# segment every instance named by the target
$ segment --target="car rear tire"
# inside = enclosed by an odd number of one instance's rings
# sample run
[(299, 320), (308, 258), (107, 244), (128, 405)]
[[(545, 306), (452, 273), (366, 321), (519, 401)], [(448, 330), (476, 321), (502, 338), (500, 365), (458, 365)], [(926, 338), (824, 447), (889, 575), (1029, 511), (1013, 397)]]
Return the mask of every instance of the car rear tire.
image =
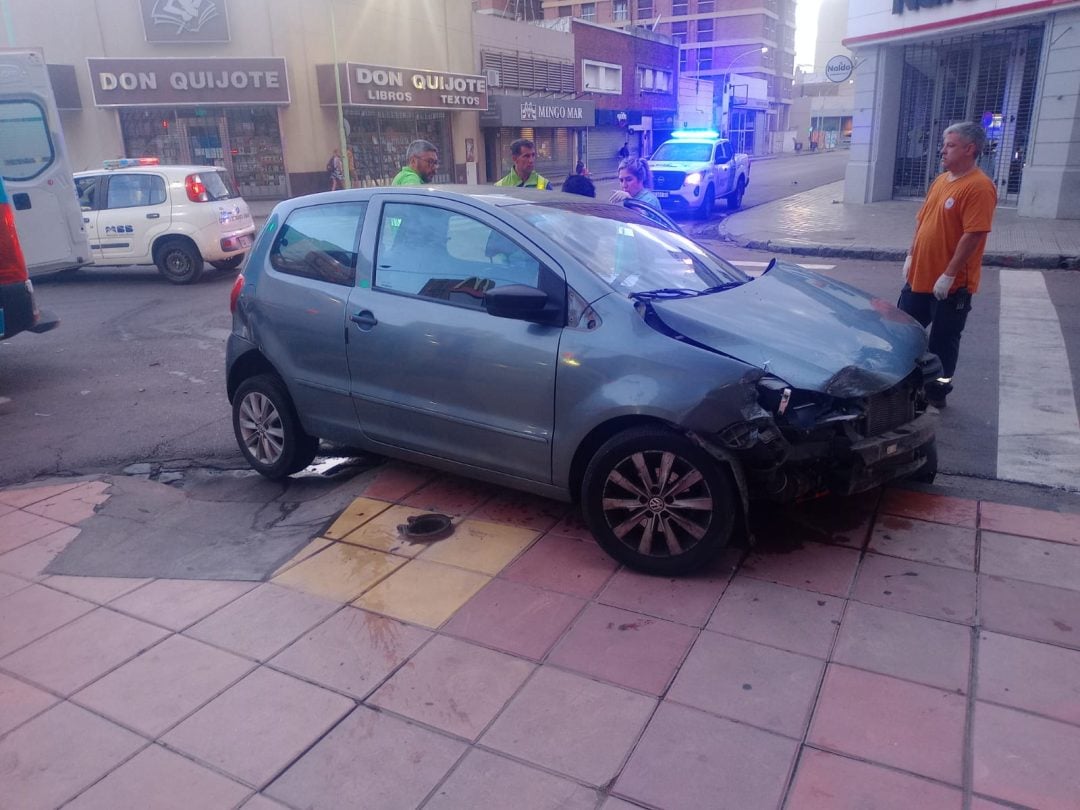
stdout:
[(204, 261), (200, 253), (191, 243), (177, 239), (171, 239), (163, 244), (157, 251), (156, 264), (160, 272), (165, 276), (167, 280), (175, 284), (191, 284), (198, 280), (204, 270)]
[(671, 430), (656, 425), (629, 429), (608, 440), (597, 452), (586, 469), (582, 485), (581, 500), (584, 519), (602, 548), (614, 558), (635, 570), (666, 577), (699, 569), (732, 540), (736, 509), (733, 485), (728, 469), (687, 438)]
[(728, 195), (727, 200), (729, 210), (736, 210), (741, 207), (745, 193), (746, 185), (745, 178), (740, 177), (737, 183), (735, 191)]
[(233, 398), (233, 428), (240, 450), (252, 468), (269, 479), (278, 480), (301, 470), (310, 464), (317, 454), (319, 438), (310, 436), (303, 430), (291, 399), (283, 382), (274, 374), (261, 374), (249, 378), (240, 384)]
[(246, 254), (242, 253), (223, 260), (209, 262), (215, 268), (222, 271), (229, 271), (237, 269), (241, 264)]
[(698, 217), (703, 220), (707, 220), (712, 216), (715, 204), (715, 192), (714, 187), (710, 184), (707, 189), (700, 205), (696, 212)]

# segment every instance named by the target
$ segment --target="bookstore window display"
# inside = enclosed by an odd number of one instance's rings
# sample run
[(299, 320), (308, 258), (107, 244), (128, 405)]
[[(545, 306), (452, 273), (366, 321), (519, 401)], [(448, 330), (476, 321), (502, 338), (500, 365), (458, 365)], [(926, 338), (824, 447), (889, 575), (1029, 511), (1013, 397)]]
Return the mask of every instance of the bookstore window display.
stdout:
[(125, 145), (125, 157), (158, 157), (162, 164), (187, 164), (220, 166), (230, 170), (241, 195), (246, 198), (281, 198), (288, 195), (277, 108), (252, 107), (219, 109), (194, 108), (162, 109), (121, 109), (120, 119)]
[(432, 183), (451, 183), (452, 158), (450, 150), (450, 126), (448, 113), (440, 111), (406, 111), (383, 110), (378, 112), (351, 111), (346, 114), (349, 130), (347, 143), (354, 156), (357, 177), (351, 179), (354, 187), (388, 186), (403, 165), (408, 144), (417, 139), (429, 140), (439, 149), (440, 165)]

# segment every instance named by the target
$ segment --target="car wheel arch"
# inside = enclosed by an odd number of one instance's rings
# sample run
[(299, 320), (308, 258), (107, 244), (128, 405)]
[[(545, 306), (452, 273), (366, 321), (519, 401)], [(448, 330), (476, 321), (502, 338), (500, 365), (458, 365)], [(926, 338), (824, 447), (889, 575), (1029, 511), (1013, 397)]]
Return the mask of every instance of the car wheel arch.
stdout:
[(235, 360), (229, 369), (227, 383), (227, 398), (231, 405), (236, 391), (245, 380), (260, 374), (272, 374), (283, 380), (283, 377), (259, 349), (253, 349), (246, 352)]
[(182, 242), (187, 244), (201, 256), (201, 251), (193, 238), (186, 234), (181, 232), (170, 231), (157, 236), (152, 243), (151, 252), (152, 261), (156, 264), (161, 250), (167, 243), (174, 242)]
[(593, 427), (579, 443), (571, 461), (567, 484), (573, 502), (579, 502), (580, 492), (586, 469), (596, 452), (612, 437), (629, 429), (647, 426), (658, 426), (684, 433), (678, 426), (666, 420), (646, 415), (623, 415), (612, 418)]

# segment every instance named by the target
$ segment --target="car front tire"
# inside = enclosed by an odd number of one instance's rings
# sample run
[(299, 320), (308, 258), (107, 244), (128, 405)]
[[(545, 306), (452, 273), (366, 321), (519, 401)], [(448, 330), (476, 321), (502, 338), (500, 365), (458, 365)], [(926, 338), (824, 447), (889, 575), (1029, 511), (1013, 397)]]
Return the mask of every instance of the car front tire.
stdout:
[(607, 441), (597, 452), (587, 467), (582, 486), (582, 509), (585, 520), (601, 547), (616, 559), (630, 567), (649, 574), (669, 576), (700, 569), (731, 541), (735, 520), (736, 504), (731, 476), (722, 464), (681, 434), (657, 425), (626, 430)]
[(233, 428), (240, 450), (252, 468), (269, 479), (278, 480), (301, 470), (312, 462), (318, 450), (318, 438), (308, 435), (303, 429), (285, 385), (276, 375), (260, 374), (241, 382), (233, 398)]
[(728, 208), (735, 211), (741, 207), (745, 193), (746, 186), (746, 182), (744, 178), (740, 176), (735, 191), (727, 197)]
[(701, 203), (697, 211), (697, 216), (703, 220), (708, 220), (712, 215), (715, 203), (715, 192), (714, 187), (710, 184), (707, 188)]
[(171, 239), (163, 244), (158, 250), (156, 260), (157, 267), (167, 280), (175, 284), (190, 284), (196, 282), (202, 274), (204, 267), (204, 260), (195, 246), (183, 240)]

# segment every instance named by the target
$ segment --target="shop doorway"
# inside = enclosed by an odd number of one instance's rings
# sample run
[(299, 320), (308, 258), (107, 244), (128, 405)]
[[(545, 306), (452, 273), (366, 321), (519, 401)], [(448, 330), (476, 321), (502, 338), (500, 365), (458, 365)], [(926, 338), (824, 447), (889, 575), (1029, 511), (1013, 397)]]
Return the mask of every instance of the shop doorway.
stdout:
[(978, 164), (997, 185), (999, 205), (1016, 207), (1022, 173), (1027, 154), (1036, 83), (1042, 47), (1043, 26), (1039, 25), (1007, 29), (938, 42), (905, 46), (893, 196), (899, 198), (922, 198), (940, 170), (940, 152), (943, 129), (956, 122), (973, 121), (983, 124), (988, 141)]

